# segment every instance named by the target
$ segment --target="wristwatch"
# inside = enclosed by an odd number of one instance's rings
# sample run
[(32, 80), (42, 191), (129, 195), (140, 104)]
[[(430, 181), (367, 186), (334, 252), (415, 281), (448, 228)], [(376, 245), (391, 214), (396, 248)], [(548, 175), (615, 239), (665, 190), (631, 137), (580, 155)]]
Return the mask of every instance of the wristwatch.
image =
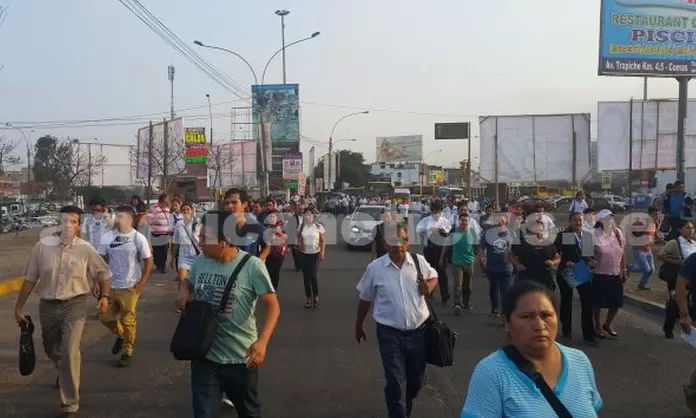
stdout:
[(679, 316), (680, 318), (684, 318), (689, 316), (689, 313), (685, 312), (679, 312)]

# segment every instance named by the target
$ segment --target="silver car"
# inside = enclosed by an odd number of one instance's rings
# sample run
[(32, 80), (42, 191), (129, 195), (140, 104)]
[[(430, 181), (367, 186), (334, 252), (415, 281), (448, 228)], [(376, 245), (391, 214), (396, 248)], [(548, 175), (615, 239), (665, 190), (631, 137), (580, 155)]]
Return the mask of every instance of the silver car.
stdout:
[(346, 240), (347, 247), (350, 249), (357, 247), (366, 247), (372, 244), (376, 231), (376, 227), (383, 222), (382, 216), (387, 208), (383, 205), (361, 205), (354, 210), (349, 219), (349, 231)]

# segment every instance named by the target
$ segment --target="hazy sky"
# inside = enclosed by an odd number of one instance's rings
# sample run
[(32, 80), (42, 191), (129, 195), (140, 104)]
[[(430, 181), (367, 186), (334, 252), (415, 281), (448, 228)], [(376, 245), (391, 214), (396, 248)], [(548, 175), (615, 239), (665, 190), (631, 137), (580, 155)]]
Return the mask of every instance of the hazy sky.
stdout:
[[(368, 161), (375, 158), (375, 136), (424, 134), (424, 155), (442, 149), (428, 158), (428, 162), (452, 167), (467, 154), (465, 141), (433, 141), (434, 122), (469, 121), (476, 136), (479, 115), (592, 112), (594, 125), (597, 102), (642, 97), (642, 79), (597, 76), (597, 65), (600, 0), (569, 1), (457, 0), (416, 1), (412, 0), (277, 0), (140, 0), (155, 15), (190, 46), (194, 39), (232, 49), (247, 58), (260, 74), (268, 57), (281, 46), (280, 19), (272, 13), (278, 8), (292, 11), (286, 19), (286, 41), (290, 42), (321, 30), (321, 36), (286, 50), (288, 82), (300, 83), (301, 133), (315, 143), (303, 141), (303, 151), (316, 144), (317, 156), (325, 152), (331, 127), (338, 118), (356, 110), (371, 110), (371, 114), (348, 119), (338, 127), (335, 138), (358, 138), (357, 142), (337, 144), (364, 153)], [(156, 120), (168, 115), (170, 105), (167, 65), (176, 66), (175, 109), (196, 108), (179, 114), (200, 117), (185, 124), (208, 126), (206, 92), (212, 96), (216, 142), (230, 139), (230, 107), (248, 103), (218, 85), (152, 32), (117, 0), (0, 0), (10, 8), (0, 36), (0, 129), (9, 121), (17, 125), (34, 122), (113, 118), (148, 115), (142, 119), (111, 122), (109, 126), (68, 127), (49, 129), (35, 128), (32, 138), (47, 134), (97, 140), (104, 143), (134, 143), (137, 127), (146, 125), (148, 116)], [(248, 68), (238, 59), (215, 50), (196, 50), (246, 91), (254, 81)], [(677, 97), (677, 82), (668, 79), (650, 81), (650, 98)], [(280, 56), (269, 67), (266, 83), (280, 82), (282, 73)], [(17, 131), (0, 130), (0, 135), (18, 138)], [(477, 138), (473, 141), (474, 156), (478, 153)]]

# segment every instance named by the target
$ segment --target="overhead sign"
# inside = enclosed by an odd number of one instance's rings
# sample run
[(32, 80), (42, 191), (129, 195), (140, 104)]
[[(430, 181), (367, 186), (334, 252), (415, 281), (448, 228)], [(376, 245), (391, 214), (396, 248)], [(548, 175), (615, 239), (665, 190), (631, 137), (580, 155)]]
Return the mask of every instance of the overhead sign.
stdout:
[(207, 163), (208, 157), (208, 149), (205, 132), (205, 128), (185, 128), (184, 133), (185, 154), (186, 164), (203, 164)]
[(291, 153), (287, 153), (283, 156), (282, 163), (282, 175), (284, 180), (295, 180), (302, 171), (302, 153), (296, 152)]
[(601, 10), (599, 65), (598, 73), (602, 75), (625, 76), (689, 76), (696, 75), (696, 2), (689, 0), (602, 0)]
[(376, 162), (421, 162), (423, 158), (422, 148), (423, 149), (423, 135), (410, 135), (404, 136), (378, 137), (376, 140)]
[(445, 140), (468, 139), (470, 138), (470, 122), (463, 122), (461, 123), (435, 123), (435, 140)]

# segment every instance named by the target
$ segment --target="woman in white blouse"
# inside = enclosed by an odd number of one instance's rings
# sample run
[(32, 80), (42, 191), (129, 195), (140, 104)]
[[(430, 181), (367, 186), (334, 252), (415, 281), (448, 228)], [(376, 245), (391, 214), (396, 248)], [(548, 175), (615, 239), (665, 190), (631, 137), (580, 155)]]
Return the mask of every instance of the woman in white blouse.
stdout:
[(182, 220), (175, 224), (173, 237), (173, 251), (176, 256), (177, 262), (177, 280), (180, 284), (187, 275), (195, 259), (200, 253), (199, 236), (201, 225), (193, 216), (193, 209), (189, 204), (185, 203), (181, 207)]
[(307, 300), (305, 306), (306, 308), (319, 307), (319, 302), (318, 280), (317, 275), (319, 261), (324, 259), (325, 251), (325, 232), (324, 227), (316, 222), (315, 215), (311, 208), (307, 208), (304, 212), (301, 224), (298, 229), (297, 248), (302, 258), (302, 271), (303, 275), (305, 292)]

